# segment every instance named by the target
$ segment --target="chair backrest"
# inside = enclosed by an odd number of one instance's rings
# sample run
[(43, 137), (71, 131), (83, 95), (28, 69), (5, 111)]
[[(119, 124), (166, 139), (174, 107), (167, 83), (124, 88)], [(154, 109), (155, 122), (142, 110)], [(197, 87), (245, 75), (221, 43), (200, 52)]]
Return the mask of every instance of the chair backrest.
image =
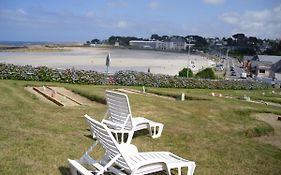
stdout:
[(112, 91), (106, 91), (106, 99), (108, 107), (107, 116), (107, 120), (109, 120), (117, 124), (120, 124), (120, 126), (124, 126), (124, 128), (122, 129), (132, 130), (132, 120), (131, 118), (132, 116), (129, 102), (128, 97), (126, 94)]
[(108, 128), (103, 124), (90, 117), (86, 116), (85, 116), (91, 125), (97, 139), (102, 145), (105, 150), (107, 156), (110, 160), (112, 159), (119, 154), (121, 155), (116, 161), (115, 163), (119, 166), (130, 172), (131, 170), (131, 169), (124, 157), (122, 152), (120, 148), (119, 149), (119, 145), (116, 141)]

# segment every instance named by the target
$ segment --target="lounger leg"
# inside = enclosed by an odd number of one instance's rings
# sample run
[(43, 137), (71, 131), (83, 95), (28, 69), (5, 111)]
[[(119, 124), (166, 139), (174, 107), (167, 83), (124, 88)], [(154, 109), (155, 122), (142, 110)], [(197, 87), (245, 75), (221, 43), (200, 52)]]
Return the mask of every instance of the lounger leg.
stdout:
[(126, 143), (131, 143), (134, 133), (135, 132), (128, 132), (128, 137)]
[(178, 175), (181, 175), (181, 167), (178, 167)]
[(161, 124), (157, 125), (155, 125), (150, 127), (150, 134), (152, 138), (159, 138), (160, 137), (163, 130), (163, 125)]
[(124, 143), (124, 133), (122, 131), (121, 136), (121, 143)]
[(71, 175), (78, 175), (76, 168), (71, 164), (70, 165), (70, 171)]
[(160, 137), (162, 133), (163, 129), (163, 126), (165, 126), (161, 124), (159, 125), (158, 126), (158, 131), (156, 136), (154, 137), (156, 138)]
[(116, 132), (114, 132), (114, 133), (117, 143), (119, 143), (118, 133)]
[(171, 173), (171, 169), (168, 167), (166, 167), (166, 171), (168, 175), (173, 175)]
[(195, 170), (196, 166), (195, 162), (192, 161), (188, 162), (188, 166), (187, 164), (188, 168), (187, 175), (193, 175), (193, 174)]

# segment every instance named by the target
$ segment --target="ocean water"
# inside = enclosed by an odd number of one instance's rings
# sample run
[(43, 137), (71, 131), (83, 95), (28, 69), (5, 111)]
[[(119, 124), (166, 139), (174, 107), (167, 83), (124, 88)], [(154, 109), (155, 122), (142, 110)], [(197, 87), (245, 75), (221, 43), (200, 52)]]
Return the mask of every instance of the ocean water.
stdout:
[(39, 45), (52, 44), (52, 42), (40, 41), (0, 41), (0, 45), (4, 45), (19, 46), (24, 46), (35, 45)]

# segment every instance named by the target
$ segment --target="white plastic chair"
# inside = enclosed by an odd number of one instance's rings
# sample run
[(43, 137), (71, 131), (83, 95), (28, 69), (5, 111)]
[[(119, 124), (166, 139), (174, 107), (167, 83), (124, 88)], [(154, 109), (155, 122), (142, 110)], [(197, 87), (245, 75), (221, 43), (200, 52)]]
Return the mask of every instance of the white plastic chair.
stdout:
[[(138, 131), (143, 129), (147, 129), (152, 138), (158, 138), (161, 136), (163, 129), (164, 125), (163, 124), (158, 122), (152, 121), (143, 117), (132, 117), (128, 96), (126, 94), (112, 91), (106, 91), (106, 98), (108, 109), (104, 119), (102, 121), (115, 135), (116, 140), (120, 143), (131, 143), (132, 138), (135, 131)], [(91, 132), (94, 138), (93, 132), (93, 128), (91, 126)], [(84, 116), (88, 116), (87, 114)]]
[[(161, 171), (165, 171), (169, 175), (171, 175), (171, 170), (177, 170), (178, 174), (182, 174), (182, 169), (187, 169), (187, 175), (193, 175), (196, 166), (195, 162), (184, 159), (172, 153), (168, 152), (139, 152), (135, 146), (131, 144), (121, 144), (117, 143), (111, 132), (106, 125), (99, 122), (87, 116), (87, 119), (93, 127), (93, 130), (97, 139), (96, 143), (84, 154), (80, 160), (74, 160), (68, 159), (72, 175), (90, 175), (95, 174), (100, 175), (106, 172), (113, 172), (114, 174), (123, 175), (127, 174), (136, 175), (142, 175)], [(98, 161), (93, 159), (89, 155), (97, 144), (101, 144), (105, 151), (105, 155), (103, 159)]]

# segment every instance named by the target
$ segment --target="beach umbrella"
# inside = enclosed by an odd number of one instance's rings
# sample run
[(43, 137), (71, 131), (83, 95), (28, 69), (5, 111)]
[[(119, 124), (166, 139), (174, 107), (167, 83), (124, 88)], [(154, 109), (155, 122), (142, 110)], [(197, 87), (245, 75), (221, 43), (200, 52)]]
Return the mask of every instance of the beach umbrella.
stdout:
[(106, 66), (109, 67), (110, 65), (111, 60), (110, 57), (110, 53), (108, 53), (106, 59)]
[(106, 64), (107, 68), (106, 72), (108, 75), (108, 71), (110, 64), (111, 60), (110, 57), (110, 53), (108, 53), (106, 59)]

